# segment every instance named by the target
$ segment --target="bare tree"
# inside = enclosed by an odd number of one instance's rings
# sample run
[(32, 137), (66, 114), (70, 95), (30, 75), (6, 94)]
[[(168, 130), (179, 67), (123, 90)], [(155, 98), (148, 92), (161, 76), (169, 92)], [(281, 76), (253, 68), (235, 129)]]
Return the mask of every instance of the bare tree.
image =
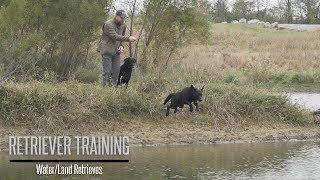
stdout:
[(265, 2), (265, 0), (255, 0), (255, 4), (257, 9), (258, 14), (260, 12), (262, 7), (263, 7), (263, 5)]
[(293, 21), (293, 15), (292, 4), (292, 0), (286, 0), (286, 19), (287, 23), (292, 23)]
[[(131, 13), (131, 17), (130, 30), (130, 36), (134, 35), (133, 34), (134, 16), (135, 18), (136, 6), (137, 0), (134, 0), (132, 7)], [(132, 42), (129, 42), (129, 51), (130, 57), (133, 57)]]

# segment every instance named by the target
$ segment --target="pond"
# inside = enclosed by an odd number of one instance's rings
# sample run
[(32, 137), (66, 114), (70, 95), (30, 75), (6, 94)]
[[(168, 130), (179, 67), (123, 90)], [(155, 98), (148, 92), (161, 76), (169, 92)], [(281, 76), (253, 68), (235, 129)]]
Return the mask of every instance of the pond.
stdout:
[[(35, 179), (91, 179), (95, 180), (102, 179), (131, 179), (135, 180), (148, 179), (320, 179), (320, 142), (278, 142), (276, 143), (251, 143), (229, 144), (177, 146), (147, 147), (133, 147), (130, 151), (129, 162), (115, 163), (75, 163), (79, 165), (103, 166), (103, 175), (88, 176), (72, 175), (36, 175), (36, 163), (9, 163), (10, 157), (7, 152), (1, 152), (0, 157), (0, 179), (13, 180), (24, 179), (22, 180)], [(309, 110), (315, 110), (320, 108), (320, 94), (298, 93), (293, 94), (286, 94), (291, 102)], [(68, 159), (75, 159), (80, 157), (75, 157), (69, 156)], [(43, 164), (55, 165), (55, 163), (40, 163)], [(62, 157), (50, 157), (54, 160)]]
[(135, 179), (139, 180), (144, 179), (320, 179), (320, 143), (316, 142), (283, 142), (279, 143), (225, 144), (194, 146), (170, 146), (139, 148), (141, 147), (132, 148), (129, 159), (130, 163), (98, 163), (90, 165), (103, 166), (103, 175), (97, 176), (88, 176), (72, 175), (66, 176), (60, 175), (40, 176), (36, 175), (35, 163), (10, 163), (8, 153), (4, 152), (0, 155), (1, 160), (0, 169), (0, 174), (3, 179), (93, 179)]
[(314, 111), (320, 109), (320, 94), (314, 93), (288, 93), (287, 96), (290, 101), (291, 102), (301, 107), (302, 108), (312, 111)]

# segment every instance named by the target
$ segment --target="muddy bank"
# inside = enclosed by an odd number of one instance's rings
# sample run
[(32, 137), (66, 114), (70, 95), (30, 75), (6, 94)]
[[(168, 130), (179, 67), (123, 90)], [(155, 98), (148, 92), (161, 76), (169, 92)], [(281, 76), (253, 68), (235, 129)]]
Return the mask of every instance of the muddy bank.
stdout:
[(320, 127), (312, 126), (296, 126), (280, 123), (276, 123), (244, 124), (240, 125), (234, 124), (229, 126), (219, 127), (214, 123), (189, 121), (187, 120), (183, 121), (172, 118), (154, 121), (139, 119), (128, 119), (105, 123), (103, 124), (85, 124), (78, 129), (71, 131), (67, 129), (56, 131), (40, 129), (31, 129), (2, 127), (0, 131), (1, 135), (1, 139), (0, 146), (1, 150), (6, 150), (8, 146), (8, 138), (11, 134), (15, 136), (22, 135), (35, 135), (39, 136), (44, 135), (66, 135), (70, 136), (77, 135), (91, 136), (112, 135), (124, 135), (130, 137), (130, 146), (150, 146), (173, 145), (206, 144), (231, 143), (256, 142), (292, 141), (297, 140), (320, 140)]

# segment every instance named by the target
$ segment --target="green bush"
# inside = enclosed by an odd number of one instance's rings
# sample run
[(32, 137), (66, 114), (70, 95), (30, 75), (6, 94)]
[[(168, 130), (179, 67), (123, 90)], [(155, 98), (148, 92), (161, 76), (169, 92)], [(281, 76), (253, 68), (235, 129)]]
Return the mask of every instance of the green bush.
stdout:
[(86, 59), (91, 43), (98, 39), (97, 30), (104, 21), (106, 16), (103, 10), (110, 2), (107, 0), (44, 0), (10, 0), (6, 5), (0, 8), (0, 64), (4, 66), (7, 74), (13, 72), (11, 76), (15, 78), (26, 77), (33, 77), (35, 72), (39, 76), (43, 76), (42, 73), (48, 70), (54, 72), (60, 80), (65, 80), (69, 79), (76, 69), (83, 64)]

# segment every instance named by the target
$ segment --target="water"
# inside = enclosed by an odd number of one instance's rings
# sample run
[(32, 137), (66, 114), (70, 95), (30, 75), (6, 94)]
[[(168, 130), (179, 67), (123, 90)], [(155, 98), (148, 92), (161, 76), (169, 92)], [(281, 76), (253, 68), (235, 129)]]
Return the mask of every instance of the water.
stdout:
[(279, 24), (279, 27), (293, 30), (304, 31), (316, 31), (320, 29), (320, 25), (318, 24)]
[(292, 103), (295, 104), (296, 104), (302, 108), (313, 111), (320, 109), (320, 94), (312, 93), (290, 93), (286, 95)]
[[(8, 153), (4, 152), (0, 153), (0, 179), (12, 180), (45, 179), (88, 179), (93, 180), (108, 179), (131, 179), (135, 180), (150, 179), (271, 179), (320, 179), (320, 142), (279, 142), (277, 143), (227, 144), (188, 146), (177, 146), (149, 147), (143, 148), (139, 147), (131, 148), (129, 163), (88, 163), (92, 166), (103, 166), (103, 175), (97, 176), (90, 176), (68, 175), (70, 176), (54, 175), (42, 176), (36, 175), (36, 163), (10, 163)], [(315, 110), (320, 108), (320, 94), (298, 93), (286, 94), (291, 102), (306, 109)], [(68, 159), (75, 159), (80, 157), (70, 157), (69, 155)], [(51, 157), (54, 159), (59, 159), (62, 157)]]
[(148, 179), (320, 179), (320, 143), (316, 142), (282, 142), (284, 143), (222, 144), (204, 146), (176, 146), (137, 148), (132, 148), (129, 163), (115, 163), (93, 164), (90, 165), (103, 166), (103, 176), (81, 176), (77, 175), (65, 176), (58, 175), (44, 176), (35, 175), (35, 163), (9, 163), (9, 156), (4, 151), (0, 156), (1, 160), (0, 169), (1, 179), (24, 179), (102, 179), (131, 179), (135, 180)]

